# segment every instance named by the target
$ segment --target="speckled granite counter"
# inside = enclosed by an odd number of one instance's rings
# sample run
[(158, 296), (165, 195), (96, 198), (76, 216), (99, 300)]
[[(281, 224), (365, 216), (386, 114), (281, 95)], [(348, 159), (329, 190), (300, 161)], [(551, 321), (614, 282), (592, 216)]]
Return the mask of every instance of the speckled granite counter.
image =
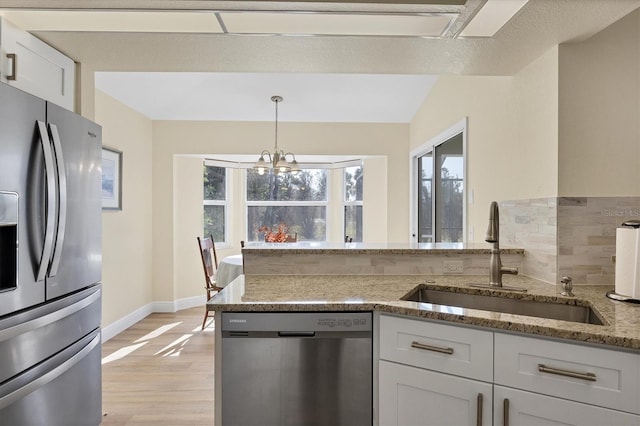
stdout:
[[(406, 244), (396, 243), (338, 243), (316, 242), (277, 243), (250, 242), (242, 250), (243, 254), (255, 254), (268, 255), (271, 250), (273, 255), (292, 254), (336, 254), (341, 255), (370, 254), (409, 255), (424, 254), (440, 255), (465, 254), (490, 254), (491, 246), (486, 243), (410, 243)], [(501, 247), (501, 254), (523, 254), (524, 250), (520, 248), (507, 248)]]
[(595, 310), (606, 325), (596, 325), (469, 309), (399, 300), (418, 285), (433, 287), (445, 287), (451, 290), (487, 294), (490, 290), (468, 288), (467, 282), (486, 282), (486, 276), (399, 275), (373, 276), (351, 275), (344, 276), (330, 275), (266, 275), (239, 277), (208, 303), (208, 309), (218, 311), (259, 311), (266, 312), (289, 311), (293, 312), (316, 311), (374, 311), (439, 320), (463, 324), (597, 344), (603, 344), (636, 350), (640, 350), (640, 305), (612, 301), (605, 296), (606, 291), (612, 288), (605, 286), (585, 286), (573, 287), (577, 298), (566, 298), (556, 293), (556, 287), (524, 276), (504, 276), (504, 285), (528, 288), (528, 293), (499, 292), (505, 297), (539, 300), (562, 299), (572, 304), (588, 304)]

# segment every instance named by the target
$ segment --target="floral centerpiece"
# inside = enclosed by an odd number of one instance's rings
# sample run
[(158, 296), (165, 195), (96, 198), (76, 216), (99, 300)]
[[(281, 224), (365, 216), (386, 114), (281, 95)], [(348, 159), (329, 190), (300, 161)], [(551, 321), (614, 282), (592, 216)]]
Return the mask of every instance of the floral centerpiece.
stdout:
[(258, 232), (264, 232), (265, 238), (265, 242), (288, 242), (288, 227), (282, 223), (278, 225), (277, 233), (275, 232), (267, 226), (263, 226), (258, 229)]

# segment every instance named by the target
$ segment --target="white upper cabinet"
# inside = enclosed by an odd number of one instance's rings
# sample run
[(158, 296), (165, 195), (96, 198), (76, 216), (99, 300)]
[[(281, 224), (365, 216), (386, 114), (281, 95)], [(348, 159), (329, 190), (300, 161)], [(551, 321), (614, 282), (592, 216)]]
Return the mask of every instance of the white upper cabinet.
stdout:
[(0, 52), (1, 56), (0, 69), (0, 81), (11, 85), (70, 110), (74, 110), (75, 65), (74, 61), (29, 33), (17, 27), (4, 18), (0, 18)]

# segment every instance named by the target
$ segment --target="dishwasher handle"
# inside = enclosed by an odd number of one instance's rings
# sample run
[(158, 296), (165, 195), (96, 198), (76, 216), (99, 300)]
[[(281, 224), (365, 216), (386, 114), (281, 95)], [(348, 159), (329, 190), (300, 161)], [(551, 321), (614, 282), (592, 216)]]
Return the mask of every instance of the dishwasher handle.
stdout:
[(278, 337), (315, 337), (316, 332), (310, 331), (279, 331), (278, 333)]

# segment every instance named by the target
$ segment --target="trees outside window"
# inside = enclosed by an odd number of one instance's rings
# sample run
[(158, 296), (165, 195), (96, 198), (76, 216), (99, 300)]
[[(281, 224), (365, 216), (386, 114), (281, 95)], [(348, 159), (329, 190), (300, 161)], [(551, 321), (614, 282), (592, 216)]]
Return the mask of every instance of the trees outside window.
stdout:
[(362, 166), (355, 166), (353, 167), (348, 167), (344, 169), (344, 231), (345, 239), (348, 238), (354, 242), (362, 242), (363, 226), (363, 170)]
[(279, 226), (284, 225), (289, 235), (297, 234), (298, 241), (326, 241), (326, 218), (328, 201), (327, 190), (328, 172), (323, 169), (304, 169), (297, 173), (269, 174), (260, 175), (253, 168), (246, 171), (247, 235), (247, 241), (264, 241), (264, 232), (259, 229), (266, 227), (276, 232)]
[(217, 243), (226, 243), (226, 237), (227, 199), (227, 169), (223, 167), (209, 166), (205, 164), (203, 173), (204, 191), (203, 197), (204, 209), (204, 223), (203, 236), (207, 237), (211, 234)]

